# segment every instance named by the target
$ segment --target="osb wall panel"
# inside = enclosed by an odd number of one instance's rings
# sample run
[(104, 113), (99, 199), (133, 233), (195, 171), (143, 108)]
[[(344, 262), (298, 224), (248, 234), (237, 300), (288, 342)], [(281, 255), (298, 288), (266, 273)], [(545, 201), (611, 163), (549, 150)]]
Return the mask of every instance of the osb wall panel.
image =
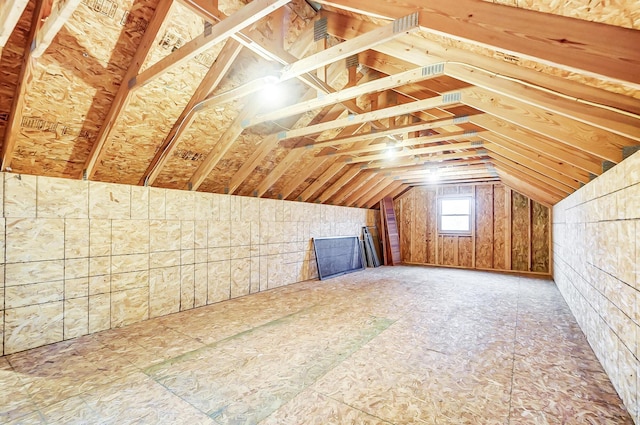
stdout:
[(511, 247), (511, 266), (513, 270), (528, 270), (529, 266), (529, 247), (530, 245), (529, 230), (530, 219), (528, 198), (516, 192), (512, 192), (512, 201), (511, 206), (512, 210)]
[(511, 256), (507, 254), (507, 241), (510, 237), (509, 232), (510, 227), (508, 223), (510, 223), (510, 217), (507, 210), (510, 206), (511, 190), (508, 189), (501, 185), (493, 185), (493, 192), (494, 193), (493, 202), (494, 206), (493, 211), (493, 268), (503, 270), (511, 268), (511, 264), (506, 261)]
[(493, 185), (482, 185), (476, 187), (476, 208), (480, 211), (484, 211), (485, 213), (476, 215), (475, 232), (475, 236), (476, 264), (478, 268), (494, 268), (493, 258), (494, 240), (494, 234), (493, 221), (494, 215), (493, 206)]
[[(549, 262), (550, 252), (549, 209), (532, 201), (520, 194), (507, 189), (502, 184), (480, 184), (478, 185), (453, 185), (436, 188), (428, 187), (415, 187), (404, 194), (395, 201), (395, 207), (398, 215), (402, 260), (408, 263), (439, 265), (483, 269), (528, 271), (549, 274)], [(437, 226), (437, 197), (450, 195), (471, 196), (475, 201), (474, 231), (471, 236), (438, 235)], [(533, 266), (529, 267), (529, 253), (531, 249)]]
[(553, 211), (553, 243), (554, 279), (596, 354), (636, 423), (640, 425), (640, 343), (640, 153), (636, 153), (554, 206)]
[(549, 209), (537, 203), (532, 203), (531, 218), (532, 233), (531, 250), (532, 262), (531, 269), (538, 272), (542, 271), (549, 270), (549, 265), (550, 259), (548, 254), (550, 247), (549, 243), (550, 239), (549, 235), (550, 229), (550, 224)]
[(2, 217), (0, 221), (1, 267), (0, 315), (3, 331), (0, 348), (6, 354), (208, 304), (317, 277), (311, 239), (322, 236), (359, 235), (363, 225), (375, 225), (375, 214), (372, 210), (164, 189), (15, 174), (0, 174), (0, 184)]

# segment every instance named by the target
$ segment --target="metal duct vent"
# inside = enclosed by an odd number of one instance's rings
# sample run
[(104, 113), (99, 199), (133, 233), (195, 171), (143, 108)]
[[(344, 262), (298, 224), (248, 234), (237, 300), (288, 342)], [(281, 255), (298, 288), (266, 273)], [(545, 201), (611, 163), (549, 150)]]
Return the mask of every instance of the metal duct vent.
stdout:
[(314, 22), (314, 41), (316, 42), (327, 38), (328, 34), (327, 29), (327, 19), (328, 18), (324, 17)]
[(405, 32), (409, 30), (418, 26), (418, 12), (411, 14), (393, 21), (393, 33), (398, 33)]
[(347, 68), (356, 67), (359, 65), (359, 60), (358, 55), (354, 55), (350, 56), (345, 59)]

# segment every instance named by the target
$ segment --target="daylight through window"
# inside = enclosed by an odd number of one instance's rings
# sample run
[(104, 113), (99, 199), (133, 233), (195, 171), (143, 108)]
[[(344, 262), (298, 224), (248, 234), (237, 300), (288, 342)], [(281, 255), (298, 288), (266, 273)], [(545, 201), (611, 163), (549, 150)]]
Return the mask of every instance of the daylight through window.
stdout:
[(471, 234), (471, 216), (472, 212), (471, 203), (472, 199), (467, 197), (462, 198), (440, 198), (440, 211), (438, 223), (440, 233)]

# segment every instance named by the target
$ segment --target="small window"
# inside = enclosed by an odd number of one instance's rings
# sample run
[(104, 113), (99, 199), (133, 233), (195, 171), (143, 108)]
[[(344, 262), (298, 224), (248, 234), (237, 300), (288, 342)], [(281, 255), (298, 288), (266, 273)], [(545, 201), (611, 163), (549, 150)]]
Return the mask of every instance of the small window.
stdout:
[(438, 229), (440, 233), (467, 234), (471, 234), (472, 224), (471, 220), (472, 214), (472, 199), (468, 197), (457, 197), (455, 198), (440, 198), (440, 207), (438, 221)]

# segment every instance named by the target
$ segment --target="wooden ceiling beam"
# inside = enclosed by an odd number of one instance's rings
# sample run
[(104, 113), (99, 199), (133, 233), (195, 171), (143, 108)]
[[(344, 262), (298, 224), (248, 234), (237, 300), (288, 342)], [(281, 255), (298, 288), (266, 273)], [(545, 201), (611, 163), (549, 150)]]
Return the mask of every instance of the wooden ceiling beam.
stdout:
[[(328, 162), (330, 158), (324, 157), (322, 158), (314, 159), (310, 166), (305, 167), (302, 172), (298, 174), (287, 183), (282, 190), (282, 193), (279, 195), (284, 199), (288, 199), (291, 194), (302, 184), (316, 172), (319, 168), (323, 166)], [(290, 151), (291, 154), (297, 151)]]
[(180, 65), (228, 38), (234, 34), (258, 21), (292, 0), (254, 0), (243, 7), (225, 19), (212, 26), (210, 30), (203, 33), (149, 67), (142, 72), (125, 81), (132, 90), (138, 89), (168, 71)]
[(371, 144), (363, 148), (357, 148), (341, 150), (328, 154), (329, 155), (357, 155), (357, 154), (387, 150), (391, 148), (396, 149), (400, 149), (406, 147), (413, 147), (424, 144), (434, 144), (440, 142), (469, 140), (471, 138), (482, 136), (478, 132), (459, 131), (458, 132), (446, 133), (442, 133), (429, 136), (425, 136), (405, 139), (395, 143), (391, 146), (385, 142), (380, 142), (373, 144)]
[[(25, 103), (26, 94), (33, 77), (33, 73), (35, 65), (35, 60), (32, 56), (31, 47), (37, 38), (43, 17), (46, 12), (45, 1), (37, 1), (32, 15), (31, 24), (25, 47), (17, 83), (5, 131), (4, 140), (2, 146), (2, 162), (0, 170), (5, 171), (10, 171), (10, 167), (18, 137), (23, 116)], [(14, 18), (14, 14), (21, 5), (17, 4), (13, 7), (6, 5), (3, 6), (9, 10), (3, 10), (0, 13), (7, 12), (5, 19), (4, 25), (10, 25), (9, 20)]]
[(20, 19), (29, 1), (30, 0), (0, 0), (0, 55), (2, 50)]
[(289, 65), (284, 69), (280, 79), (285, 80), (308, 72), (358, 53), (384, 43), (397, 37), (405, 35), (418, 29), (419, 22), (418, 17), (413, 11), (411, 11), (401, 16), (397, 16), (393, 22), (387, 25), (377, 28), (358, 37), (348, 40)]
[(58, 0), (54, 5), (53, 9), (44, 22), (41, 29), (38, 34), (32, 54), (33, 57), (38, 58), (44, 53), (64, 24), (66, 23), (82, 0)]
[(529, 148), (597, 176), (602, 173), (602, 161), (587, 153), (574, 149), (563, 143), (539, 135), (493, 116), (486, 114), (470, 116), (470, 122), (519, 145), (524, 145)]
[[(392, 156), (387, 153), (353, 157), (346, 160), (347, 163), (362, 163), (393, 158), (413, 157), (428, 154), (439, 153), (449, 151), (457, 151), (478, 148), (483, 142), (472, 142), (462, 142), (445, 144), (413, 149), (403, 150), (394, 152)], [(465, 138), (461, 136), (460, 140), (474, 138), (478, 138), (475, 136), (469, 136)]]
[(463, 103), (529, 130), (600, 158), (616, 163), (622, 162), (622, 148), (626, 146), (633, 146), (637, 144), (635, 141), (559, 115), (551, 113), (513, 99), (508, 99), (479, 88), (464, 89)]
[(313, 99), (282, 108), (277, 110), (258, 114), (248, 122), (248, 126), (252, 126), (267, 121), (274, 121), (288, 116), (297, 115), (333, 104), (343, 102), (365, 94), (380, 92), (412, 82), (421, 81), (443, 75), (444, 73), (444, 64), (437, 64), (429, 67), (422, 67), (391, 76), (380, 78), (364, 84), (357, 85), (347, 88)]
[(613, 79), (632, 86), (640, 87), (640, 52), (637, 47), (640, 43), (640, 32), (636, 30), (499, 4), (469, 0), (460, 0), (453, 2), (446, 0), (432, 0), (426, 4), (418, 0), (374, 2), (367, 0), (319, 0), (318, 3), (363, 14), (392, 19), (416, 12), (420, 15), (421, 30), (469, 42), (482, 47), (489, 47), (508, 53), (556, 66), (566, 70), (607, 79)]
[(356, 201), (355, 205), (360, 208), (366, 208), (367, 203), (375, 199), (376, 201), (380, 199), (380, 195), (381, 195), (386, 191), (391, 191), (397, 189), (403, 183), (398, 180), (387, 178), (382, 180), (381, 179), (381, 183), (368, 192), (364, 194), (361, 198)]
[(347, 165), (342, 161), (337, 160), (330, 166), (314, 181), (301, 193), (298, 199), (303, 202), (307, 202), (320, 190), (336, 175)]
[(345, 201), (358, 189), (375, 176), (375, 172), (371, 170), (360, 170), (357, 176), (342, 187), (339, 192), (338, 192), (328, 199), (325, 203), (329, 203), (335, 205), (344, 205)]
[(527, 168), (504, 158), (500, 157), (494, 153), (491, 152), (488, 154), (491, 158), (491, 162), (496, 169), (501, 169), (510, 173), (511, 175), (518, 176), (538, 185), (539, 186), (544, 188), (547, 192), (555, 194), (564, 198), (573, 192), (574, 190), (555, 181), (545, 176)]
[(320, 196), (318, 196), (316, 200), (317, 202), (324, 203), (340, 190), (350, 181), (357, 175), (362, 171), (358, 166), (353, 166), (348, 169), (341, 177), (323, 191)]
[(455, 174), (461, 172), (470, 172), (468, 171), (477, 172), (478, 170), (487, 171), (487, 165), (486, 161), (481, 163), (472, 165), (447, 165), (445, 162), (445, 165), (433, 167), (434, 166), (428, 167), (423, 166), (415, 169), (401, 169), (393, 171), (380, 172), (385, 176), (390, 176), (402, 178), (405, 178), (417, 176), (421, 177), (428, 176), (432, 173), (436, 173), (438, 175), (444, 175)]
[(189, 101), (175, 122), (172, 128), (164, 139), (163, 143), (158, 151), (155, 155), (139, 182), (140, 185), (152, 185), (177, 147), (181, 138), (189, 128), (197, 115), (198, 104), (203, 100), (215, 89), (226, 74), (243, 47), (240, 43), (230, 38), (223, 47), (215, 61), (191, 97)]
[(635, 141), (640, 145), (640, 117), (633, 117), (629, 115), (590, 105), (579, 99), (568, 99), (553, 93), (536, 89), (523, 83), (510, 80), (473, 68), (457, 64), (446, 64), (444, 73), (449, 76), (502, 96), (551, 112)]
[(90, 180), (94, 175), (96, 170), (96, 166), (103, 156), (106, 149), (105, 147), (117, 120), (129, 101), (132, 92), (127, 83), (129, 80), (137, 75), (149, 52), (157, 35), (163, 24), (173, 3), (172, 0), (159, 2), (133, 57), (118, 89), (107, 114), (97, 135), (89, 155), (86, 160), (84, 166), (83, 177)]
[[(405, 37), (396, 39), (375, 47), (374, 50), (386, 56), (376, 59), (380, 62), (387, 62), (401, 70), (403, 65), (398, 65), (399, 61), (412, 64), (412, 67), (429, 65), (443, 60), (451, 62), (458, 62), (479, 67), (490, 72), (534, 84), (556, 92), (561, 93), (573, 98), (582, 99), (635, 113), (640, 115), (640, 103), (634, 98), (602, 89), (565, 78), (540, 72), (538, 69), (526, 68), (518, 63), (520, 59), (517, 55), (515, 63), (497, 59), (465, 49), (446, 46), (418, 35), (411, 34)], [(321, 14), (328, 19), (328, 31), (331, 35), (345, 39), (349, 39), (374, 29), (377, 25), (347, 16), (322, 10)]]
[(572, 179), (585, 184), (592, 180), (589, 173), (570, 164), (554, 158), (542, 152), (531, 149), (530, 147), (523, 143), (517, 143), (495, 133), (487, 132), (480, 136), (484, 141), (502, 148), (511, 151), (520, 156), (523, 156), (545, 167), (553, 169), (562, 174)]
[(234, 120), (231, 125), (227, 128), (205, 159), (196, 170), (193, 175), (188, 181), (186, 189), (196, 191), (228, 151), (235, 142), (244, 129), (242, 124), (244, 120), (253, 115), (260, 105), (256, 103), (251, 103), (243, 108), (238, 116)]
[(305, 149), (311, 147), (331, 147), (366, 140), (371, 140), (387, 136), (398, 136), (406, 133), (417, 132), (425, 130), (436, 129), (449, 126), (461, 124), (469, 121), (470, 117), (459, 117), (440, 119), (422, 123), (396, 127), (380, 131), (373, 131), (340, 138), (336, 138), (329, 140), (306, 145), (296, 148), (297, 149)]
[[(489, 142), (483, 144), (483, 147), (495, 154), (497, 154), (504, 158), (512, 161), (548, 177), (566, 186), (568, 186), (575, 190), (579, 189), (582, 183), (570, 177), (569, 177), (555, 169), (539, 163), (526, 156), (505, 148), (497, 144)], [(492, 156), (491, 152), (488, 156)]]
[(373, 162), (366, 164), (366, 169), (388, 169), (386, 168), (395, 169), (401, 167), (406, 167), (430, 165), (440, 163), (446, 163), (447, 160), (463, 159), (474, 157), (483, 157), (486, 155), (486, 151), (473, 149), (466, 150), (466, 151), (443, 154), (438, 154), (430, 156), (422, 156), (415, 160), (406, 160), (402, 161), (394, 160), (386, 160)]
[(467, 89), (457, 91), (453, 91), (437, 97), (416, 101), (414, 102), (363, 113), (358, 115), (352, 115), (346, 118), (336, 120), (303, 128), (280, 132), (277, 135), (280, 141), (320, 133), (327, 130), (339, 128), (361, 123), (393, 117), (443, 105), (455, 105), (461, 101), (463, 91)]
[(485, 181), (497, 178), (496, 174), (486, 171), (472, 171), (458, 174), (451, 174), (439, 176), (437, 180), (432, 180), (427, 177), (412, 177), (401, 179), (403, 183), (411, 185), (435, 185), (449, 183), (453, 181), (459, 181), (463, 180), (467, 181), (472, 180), (480, 180)]
[(501, 181), (508, 187), (526, 196), (539, 203), (548, 207), (551, 207), (558, 202), (563, 199), (563, 197), (555, 194), (549, 193), (540, 187), (521, 177), (514, 176), (509, 173), (498, 168), (497, 171)]

